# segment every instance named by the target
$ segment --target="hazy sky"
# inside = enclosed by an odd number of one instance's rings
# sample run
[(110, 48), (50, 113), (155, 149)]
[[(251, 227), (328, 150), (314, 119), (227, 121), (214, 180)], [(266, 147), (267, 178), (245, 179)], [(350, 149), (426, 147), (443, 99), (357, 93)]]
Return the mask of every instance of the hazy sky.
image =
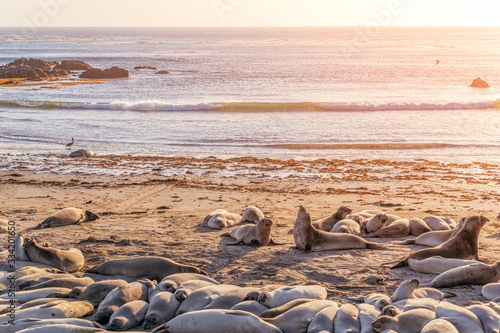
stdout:
[(0, 0), (0, 26), (19, 26), (34, 25), (38, 27), (45, 26), (266, 26), (364, 26), (372, 24), (387, 25), (453, 25), (457, 26), (470, 25), (488, 26), (499, 25), (500, 0)]

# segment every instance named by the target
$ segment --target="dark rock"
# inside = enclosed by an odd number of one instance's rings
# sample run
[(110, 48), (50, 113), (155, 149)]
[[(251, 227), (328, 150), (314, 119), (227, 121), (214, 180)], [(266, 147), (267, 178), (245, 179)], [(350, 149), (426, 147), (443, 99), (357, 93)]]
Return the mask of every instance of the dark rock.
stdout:
[(6, 65), (0, 67), (0, 78), (14, 78), (37, 79), (44, 78), (52, 76), (51, 68), (59, 64), (58, 62), (39, 60), (41, 59), (29, 59), (21, 58), (23, 59), (18, 59)]
[(481, 88), (488, 88), (489, 86), (489, 84), (485, 81), (478, 77), (479, 78), (474, 79), (470, 87)]
[(81, 61), (64, 60), (58, 65), (54, 67), (54, 70), (72, 71), (73, 70), (87, 70), (93, 68), (92, 66), (82, 61)]
[(169, 72), (165, 70), (161, 70), (155, 73), (156, 74), (169, 74)]
[(105, 79), (124, 78), (128, 78), (129, 74), (127, 70), (115, 66), (111, 67), (111, 68), (103, 70), (95, 68), (89, 69), (84, 72), (79, 76), (80, 78), (99, 79)]
[(0, 84), (4, 85), (17, 85), (18, 83), (18, 81), (10, 80), (8, 81), (6, 81)]
[(156, 67), (148, 66), (137, 66), (133, 68), (136, 69), (150, 69), (154, 70), (158, 69)]

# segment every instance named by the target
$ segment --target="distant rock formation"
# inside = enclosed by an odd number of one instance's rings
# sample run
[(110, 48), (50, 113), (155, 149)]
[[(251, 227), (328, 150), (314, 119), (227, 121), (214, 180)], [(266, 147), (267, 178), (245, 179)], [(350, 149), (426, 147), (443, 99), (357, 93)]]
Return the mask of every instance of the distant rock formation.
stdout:
[(155, 73), (156, 74), (169, 74), (169, 72), (165, 70), (161, 70)]
[(103, 70), (95, 68), (89, 69), (84, 72), (79, 76), (80, 78), (97, 79), (107, 79), (124, 78), (128, 78), (130, 73), (126, 70), (115, 66), (111, 67), (111, 68)]
[(156, 67), (148, 66), (137, 66), (133, 68), (136, 69), (149, 69), (154, 70), (158, 69)]
[(53, 66), (59, 65), (59, 63), (54, 61), (46, 61), (38, 59), (29, 59), (21, 58), (23, 59), (18, 59), (4, 66), (0, 66), (0, 78), (23, 78), (33, 80), (38, 80), (44, 78), (58, 76), (63, 76), (68, 75), (68, 72), (55, 68), (51, 70)]
[(82, 61), (64, 60), (62, 62), (54, 67), (54, 69), (64, 70), (68, 71), (77, 70), (87, 70), (93, 68), (92, 66)]
[(474, 79), (470, 87), (481, 88), (486, 88), (490, 87), (488, 83), (485, 81), (478, 77), (479, 78)]

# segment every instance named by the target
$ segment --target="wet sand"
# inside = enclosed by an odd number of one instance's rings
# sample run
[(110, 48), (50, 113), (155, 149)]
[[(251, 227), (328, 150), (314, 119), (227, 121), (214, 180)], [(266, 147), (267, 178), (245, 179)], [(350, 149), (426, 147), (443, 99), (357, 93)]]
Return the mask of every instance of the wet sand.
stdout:
[[(35, 236), (41, 241), (62, 249), (77, 247), (83, 251), (86, 261), (83, 271), (106, 260), (136, 256), (158, 255), (200, 267), (220, 282), (246, 286), (259, 286), (269, 284), (320, 284), (328, 289), (330, 299), (345, 303), (347, 299), (374, 291), (391, 294), (399, 283), (408, 278), (416, 277), (425, 283), (436, 275), (412, 272), (408, 267), (392, 270), (384, 268), (383, 264), (399, 260), (408, 254), (424, 247), (399, 245), (402, 239), (371, 239), (387, 246), (387, 250), (352, 250), (303, 253), (294, 247), (292, 231), (299, 205), (306, 206), (313, 220), (332, 215), (341, 204), (357, 211), (376, 208), (408, 218), (435, 214), (449, 216), (457, 221), (464, 216), (483, 215), (490, 219), (480, 234), (480, 258), (489, 264), (500, 260), (500, 239), (498, 165), (483, 163), (444, 163), (421, 160), (411, 162), (361, 159), (349, 160), (283, 161), (267, 159), (245, 158), (231, 160), (113, 156), (77, 159), (51, 155), (44, 157), (15, 158), (4, 155), (0, 170), (0, 217), (15, 221), (17, 230), (26, 236)], [(230, 238), (220, 236), (228, 230), (219, 231), (202, 227), (203, 218), (211, 211), (220, 208), (239, 214), (249, 205), (258, 206), (274, 223), (272, 234), (275, 240), (286, 245), (258, 247), (225, 245), (234, 241)], [(100, 220), (64, 227), (27, 231), (57, 210), (67, 207), (75, 207), (92, 210), (101, 216)], [(470, 300), (484, 300), (480, 293), (481, 286), (462, 286), (443, 290), (451, 291), (459, 296), (449, 300), (462, 306)], [(0, 234), (0, 244), (7, 244), (7, 234)]]

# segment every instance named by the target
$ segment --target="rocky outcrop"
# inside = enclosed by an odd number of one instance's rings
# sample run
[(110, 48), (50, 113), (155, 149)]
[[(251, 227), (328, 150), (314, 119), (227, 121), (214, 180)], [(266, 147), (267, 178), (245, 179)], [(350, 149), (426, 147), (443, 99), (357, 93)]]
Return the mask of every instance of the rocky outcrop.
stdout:
[(29, 59), (21, 58), (23, 59), (18, 59), (6, 65), (0, 67), (0, 78), (13, 78), (36, 79), (40, 79), (50, 77), (59, 76), (63, 76), (69, 73), (63, 70), (55, 69), (51, 70), (53, 66), (60, 64), (58, 62), (39, 60), (41, 59)]
[(111, 67), (111, 68), (103, 70), (95, 68), (89, 69), (84, 72), (79, 76), (80, 78), (97, 79), (107, 79), (124, 78), (128, 78), (130, 73), (126, 70), (115, 66)]
[(489, 86), (489, 84), (485, 81), (478, 77), (479, 78), (474, 79), (470, 87), (481, 88), (488, 88)]
[(77, 70), (75, 71), (82, 70), (87, 70), (93, 68), (92, 66), (82, 61), (64, 60), (62, 62), (54, 67), (55, 70), (59, 69), (60, 70), (70, 71)]
[(156, 74), (169, 74), (169, 72), (165, 70), (161, 70), (155, 73)]
[(137, 66), (133, 68), (136, 69), (149, 69), (154, 70), (158, 69), (156, 67), (148, 66)]

